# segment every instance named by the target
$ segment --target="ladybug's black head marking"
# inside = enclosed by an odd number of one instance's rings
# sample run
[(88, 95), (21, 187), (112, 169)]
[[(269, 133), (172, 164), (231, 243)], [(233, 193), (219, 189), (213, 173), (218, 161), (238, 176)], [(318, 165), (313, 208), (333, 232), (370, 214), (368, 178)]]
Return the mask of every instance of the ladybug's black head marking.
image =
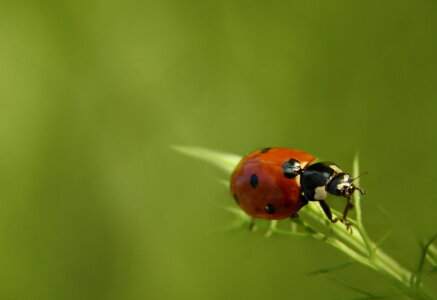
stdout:
[(283, 163), (282, 167), (284, 176), (287, 178), (293, 178), (300, 174), (301, 174), (302, 170), (299, 161), (298, 161), (294, 159), (291, 159)]
[(345, 173), (339, 173), (332, 178), (326, 188), (329, 193), (339, 196), (342, 196), (348, 198), (353, 194), (355, 190), (357, 190), (362, 194), (366, 193), (361, 189), (353, 184), (353, 180), (355, 180), (349, 174)]

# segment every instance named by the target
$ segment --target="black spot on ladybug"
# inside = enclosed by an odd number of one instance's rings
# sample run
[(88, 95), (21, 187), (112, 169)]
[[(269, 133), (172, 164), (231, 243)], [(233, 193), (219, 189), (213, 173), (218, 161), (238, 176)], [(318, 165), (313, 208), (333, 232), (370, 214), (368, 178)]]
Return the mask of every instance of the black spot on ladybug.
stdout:
[(300, 164), (297, 160), (293, 159), (287, 160), (289, 161), (284, 162), (282, 167), (284, 176), (287, 178), (293, 178), (300, 174), (301, 173), (301, 169)]
[(275, 213), (275, 209), (273, 205), (271, 204), (267, 204), (265, 207), (265, 209), (266, 213), (270, 214), (274, 214)]
[(238, 197), (234, 192), (233, 196), (236, 203), (237, 204), (239, 205), (239, 201)]
[(250, 178), (250, 183), (253, 188), (256, 188), (258, 184), (258, 178), (256, 174), (252, 174)]
[(265, 148), (261, 149), (260, 153), (261, 152), (262, 153), (266, 153), (273, 148), (270, 147)]

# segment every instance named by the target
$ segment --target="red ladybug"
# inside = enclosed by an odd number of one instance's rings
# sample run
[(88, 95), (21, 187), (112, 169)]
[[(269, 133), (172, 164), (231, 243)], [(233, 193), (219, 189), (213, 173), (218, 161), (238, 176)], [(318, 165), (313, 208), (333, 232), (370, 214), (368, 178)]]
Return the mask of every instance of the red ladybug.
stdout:
[[(275, 148), (264, 148), (243, 157), (232, 174), (230, 188), (236, 203), (248, 214), (253, 217), (274, 220), (297, 216), (297, 212), (310, 201), (318, 201), (323, 209), (328, 219), (334, 222), (339, 220), (347, 224), (347, 213), (353, 206), (350, 199), (353, 192), (357, 190), (363, 194), (363, 190), (355, 186), (351, 175), (344, 172), (332, 162), (321, 162), (310, 164), (316, 159), (310, 154), (296, 149), (273, 147)], [(342, 219), (333, 218), (330, 208), (325, 201), (329, 194), (346, 197), (347, 202)]]

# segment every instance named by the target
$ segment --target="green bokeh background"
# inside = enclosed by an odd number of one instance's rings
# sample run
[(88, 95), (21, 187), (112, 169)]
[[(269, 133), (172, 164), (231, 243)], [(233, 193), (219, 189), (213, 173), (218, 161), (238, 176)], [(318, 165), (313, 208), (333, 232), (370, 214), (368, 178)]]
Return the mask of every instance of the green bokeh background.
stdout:
[[(437, 231), (436, 163), (437, 2), (431, 1), (93, 1), (1, 1), (0, 13), (0, 299), (342, 299), (358, 295), (323, 277), (306, 275), (312, 271), (346, 262), (347, 258), (330, 247), (315, 241), (275, 237), (266, 240), (262, 234), (223, 230), (234, 218), (223, 208), (234, 204), (225, 189), (215, 180), (222, 174), (212, 167), (170, 150), (170, 144), (198, 145), (241, 155), (263, 146), (282, 146), (302, 149), (329, 160), (349, 171), (355, 151), (360, 151), (361, 169), (370, 173), (361, 180), (368, 193), (363, 200), (365, 223), (372, 237), (378, 239), (391, 227), (393, 231), (383, 248), (410, 269), (419, 259), (418, 237), (429, 237)], [(354, 266), (333, 275), (375, 293), (386, 294), (393, 291), (378, 275), (360, 266)], [(437, 294), (437, 276), (427, 278), (428, 290)], [(340, 199), (330, 200), (334, 206), (343, 204)]]

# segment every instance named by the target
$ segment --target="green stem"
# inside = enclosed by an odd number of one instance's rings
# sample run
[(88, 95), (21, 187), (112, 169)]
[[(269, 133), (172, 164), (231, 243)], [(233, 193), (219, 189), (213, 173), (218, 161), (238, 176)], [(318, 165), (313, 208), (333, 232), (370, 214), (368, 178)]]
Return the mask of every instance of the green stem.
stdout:
[[(356, 217), (357, 229), (358, 229), (363, 241), (364, 241), (370, 258), (373, 254), (374, 252), (373, 248), (374, 249), (371, 245), (370, 239), (368, 236), (364, 226), (363, 225), (362, 217), (361, 202), (361, 194), (360, 192), (356, 192), (353, 198), (355, 203)], [(359, 175), (360, 177), (359, 162), (359, 157), (358, 152), (357, 152), (354, 158), (353, 163), (353, 173), (352, 175), (354, 179), (354, 183), (358, 188), (360, 185), (360, 180)]]

